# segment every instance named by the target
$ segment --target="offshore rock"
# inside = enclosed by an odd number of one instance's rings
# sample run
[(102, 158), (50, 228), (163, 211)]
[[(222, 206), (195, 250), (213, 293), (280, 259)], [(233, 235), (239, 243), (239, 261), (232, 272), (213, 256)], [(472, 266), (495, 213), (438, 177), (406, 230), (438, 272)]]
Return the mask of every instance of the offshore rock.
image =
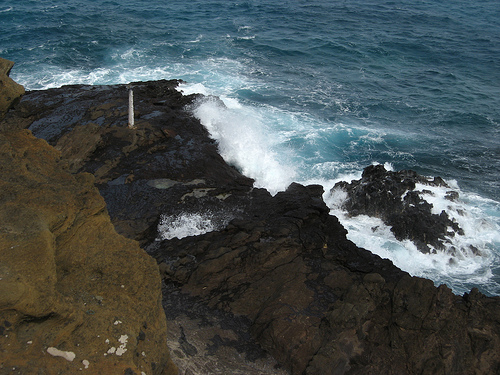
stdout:
[[(7, 128), (28, 128), (60, 150), (74, 172), (93, 172), (116, 229), (130, 238), (138, 239), (146, 250), (157, 259), (163, 280), (163, 302), (170, 327), (169, 342), (174, 360), (183, 374), (282, 374), (286, 371), (292, 374), (461, 374), (498, 373), (500, 369), (500, 298), (484, 296), (476, 290), (463, 296), (456, 296), (445, 286), (435, 287), (431, 281), (410, 276), (392, 264), (347, 240), (346, 231), (322, 200), (323, 187), (294, 185), (272, 197), (266, 190), (252, 188), (252, 182), (222, 160), (205, 128), (184, 109), (204, 99), (198, 96), (184, 96), (175, 90), (178, 81), (131, 83), (136, 101), (136, 128), (127, 128), (128, 88), (124, 85), (92, 87), (78, 86), (28, 93), (0, 126)], [(199, 235), (181, 232), (186, 225), (193, 227)]]
[(0, 59), (0, 120), (2, 120), (9, 109), (18, 103), (25, 91), (23, 86), (18, 84), (9, 77), (9, 74), (14, 64), (14, 62), (1, 58)]
[[(406, 170), (394, 172), (386, 170), (383, 165), (372, 165), (365, 168), (361, 179), (350, 182), (338, 182), (332, 190), (341, 189), (347, 193), (347, 199), (343, 204), (343, 208), (347, 210), (351, 216), (366, 215), (381, 218), (386, 225), (390, 226), (393, 233), (398, 240), (410, 239), (422, 253), (428, 253), (432, 251), (444, 249), (449, 237), (453, 237), (457, 234), (463, 234), (462, 230), (456, 222), (450, 218), (446, 212), (442, 211), (439, 215), (432, 213), (432, 205), (423, 199), (420, 195), (421, 191), (416, 191), (416, 184), (431, 186), (450, 187), (440, 178), (429, 179), (410, 170)], [(458, 197), (458, 192), (449, 191), (449, 199)]]
[(83, 370), (93, 374), (176, 374), (176, 369), (170, 359), (166, 345), (166, 320), (161, 304), (160, 280), (156, 263), (133, 241), (120, 236), (115, 232), (105, 208), (105, 203), (95, 187), (93, 176), (86, 173), (73, 175), (61, 169), (60, 154), (44, 141), (33, 137), (28, 130), (0, 133), (0, 373), (39, 374), (73, 374)]

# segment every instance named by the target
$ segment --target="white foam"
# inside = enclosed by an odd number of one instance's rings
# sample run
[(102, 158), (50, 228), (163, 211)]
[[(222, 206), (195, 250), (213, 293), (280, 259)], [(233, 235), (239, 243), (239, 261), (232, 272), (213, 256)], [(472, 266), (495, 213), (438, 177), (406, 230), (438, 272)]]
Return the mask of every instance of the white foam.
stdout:
[(213, 98), (205, 98), (194, 107), (193, 113), (208, 130), (210, 134), (218, 143), (221, 155), (228, 163), (237, 166), (245, 176), (253, 178), (257, 187), (265, 187), (273, 194), (285, 189), (294, 179), (296, 170), (280, 161), (280, 156), (275, 148), (277, 141), (266, 126), (261, 111), (253, 107), (248, 107), (240, 104), (234, 99), (225, 99), (226, 105)]
[[(500, 286), (498, 282), (495, 269), (498, 263), (499, 255), (494, 251), (500, 247), (500, 235), (498, 219), (500, 215), (489, 213), (483, 208), (487, 207), (491, 210), (492, 205), (498, 207), (498, 203), (459, 191), (461, 198), (452, 202), (444, 197), (451, 188), (429, 186), (417, 183), (417, 190), (427, 190), (432, 193), (424, 193), (420, 195), (434, 205), (433, 212), (439, 214), (442, 210), (446, 211), (451, 218), (455, 219), (465, 234), (449, 237), (448, 251), (438, 251), (434, 254), (422, 254), (410, 240), (398, 241), (387, 226), (379, 219), (362, 215), (351, 218), (342, 209), (342, 204), (347, 197), (346, 193), (338, 189), (331, 192), (327, 191), (324, 196), (325, 201), (331, 209), (331, 214), (337, 216), (348, 231), (348, 238), (359, 246), (367, 249), (383, 258), (390, 259), (396, 266), (412, 275), (432, 279), (436, 285), (447, 284), (457, 294), (468, 292), (473, 285), (480, 285), (484, 287), (483, 291), (494, 295), (500, 293)], [(458, 190), (455, 181), (448, 184)], [(473, 250), (471, 245), (480, 252)]]
[(204, 213), (183, 213), (179, 215), (170, 216), (168, 215), (162, 215), (158, 228), (159, 239), (162, 240), (176, 238), (180, 239), (186, 237), (199, 235), (220, 229), (221, 226), (225, 225), (230, 218), (225, 214), (218, 215), (223, 217), (222, 224), (216, 224), (215, 215), (209, 212)]

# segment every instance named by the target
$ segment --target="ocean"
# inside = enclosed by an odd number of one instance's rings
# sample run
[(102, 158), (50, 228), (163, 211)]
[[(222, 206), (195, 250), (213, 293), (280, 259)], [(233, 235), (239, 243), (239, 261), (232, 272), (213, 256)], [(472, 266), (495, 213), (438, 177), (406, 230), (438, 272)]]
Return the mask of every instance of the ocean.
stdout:
[[(390, 260), (412, 275), (430, 278), (438, 285), (444, 283), (459, 295), (475, 287), (487, 295), (500, 295), (500, 6), (497, 0), (465, 1), (385, 0), (331, 1), (322, 0), (244, 1), (217, 0), (165, 1), (28, 0), (4, 1), (0, 1), (0, 56), (16, 62), (10, 76), (29, 90), (45, 89), (70, 84), (111, 84), (160, 79), (181, 79), (187, 82), (179, 88), (186, 93), (199, 92), (220, 97), (226, 105), (208, 99), (191, 109), (218, 142), (222, 157), (274, 194), (285, 189), (292, 181), (324, 185), (326, 202), (348, 230), (351, 241)], [(465, 234), (452, 240), (460, 250), (454, 258), (445, 252), (421, 254), (411, 242), (398, 242), (385, 225), (370, 217), (349, 218), (342, 210), (342, 194), (329, 192), (336, 181), (358, 179), (364, 167), (377, 162), (393, 170), (412, 169), (426, 176), (440, 176), (460, 193), (460, 199), (453, 203), (444, 199), (444, 192), (437, 189), (430, 198), (437, 213), (444, 209), (461, 224)], [(468, 252), (470, 244), (480, 249), (481, 256)]]

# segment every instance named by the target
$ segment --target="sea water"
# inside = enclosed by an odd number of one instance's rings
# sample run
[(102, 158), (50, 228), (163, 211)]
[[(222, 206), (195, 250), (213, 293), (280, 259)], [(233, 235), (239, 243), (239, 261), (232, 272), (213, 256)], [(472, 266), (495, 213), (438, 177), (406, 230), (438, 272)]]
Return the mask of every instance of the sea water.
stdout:
[[(254, 0), (244, 1), (212, 0), (172, 1), (18, 0), (0, 2), (0, 56), (17, 62), (10, 76), (30, 90), (57, 87), (66, 84), (113, 84), (133, 81), (180, 78), (187, 82), (178, 88), (186, 93), (200, 92), (221, 97), (225, 106), (214, 100), (201, 101), (191, 109), (217, 140), (224, 158), (273, 194), (285, 189), (292, 181), (321, 184), (325, 189), (325, 201), (348, 229), (350, 239), (414, 275), (428, 277), (438, 285), (444, 282), (458, 294), (477, 286), (485, 294), (500, 295), (500, 138), (500, 7), (497, 0), (390, 1), (370, 0), (349, 1), (303, 0), (275, 1)], [(426, 176), (442, 176), (461, 196), (455, 203), (444, 199), (445, 192), (438, 189), (425, 196), (439, 213), (444, 208), (461, 226), (465, 235), (450, 239), (457, 252), (455, 257), (446, 252), (421, 254), (410, 241), (399, 242), (379, 220), (363, 216), (350, 219), (341, 208), (345, 193), (330, 190), (337, 181), (360, 178), (363, 167), (377, 162), (395, 170), (412, 169)], [(176, 219), (175, 231), (199, 233), (210, 226), (210, 215)], [(471, 245), (479, 250), (480, 256), (470, 251)]]

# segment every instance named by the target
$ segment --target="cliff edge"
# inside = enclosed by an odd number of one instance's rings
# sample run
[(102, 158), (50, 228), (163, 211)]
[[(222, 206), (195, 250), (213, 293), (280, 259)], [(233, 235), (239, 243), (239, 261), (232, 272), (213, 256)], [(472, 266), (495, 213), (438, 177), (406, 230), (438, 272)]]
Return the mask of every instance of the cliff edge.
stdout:
[[(179, 81), (158, 81), (106, 86), (72, 86), (28, 93), (0, 125), (4, 129), (28, 129), (60, 151), (74, 179), (87, 180), (92, 173), (116, 230), (128, 238), (140, 241), (142, 247), (158, 261), (163, 281), (163, 304), (171, 332), (168, 340), (174, 360), (182, 374), (309, 374), (488, 374), (500, 372), (500, 297), (486, 297), (475, 289), (461, 296), (454, 295), (445, 285), (437, 287), (429, 280), (412, 277), (392, 264), (349, 241), (345, 230), (323, 201), (321, 186), (292, 184), (287, 190), (272, 196), (265, 190), (253, 188), (252, 181), (224, 162), (205, 128), (186, 109), (200, 101), (217, 99), (183, 95), (176, 90)], [(100, 274), (94, 270), (104, 262), (99, 256), (97, 241), (107, 236), (92, 234), (80, 240), (89, 250), (74, 258), (72, 253), (64, 255), (56, 280), (65, 280), (67, 268), (75, 264), (83, 276), (54, 288), (43, 288), (57, 305), (60, 295), (72, 299), (71, 288), (85, 290), (85, 281)], [(141, 284), (132, 272), (139, 262), (131, 260), (122, 249), (113, 253), (131, 267), (106, 276), (105, 283), (114, 293), (81, 299), (95, 313), (109, 298), (124, 299), (128, 289)], [(143, 344), (149, 333), (142, 328), (123, 332), (125, 320), (115, 315), (109, 322), (115, 341), (104, 351), (115, 360), (123, 335), (127, 335), (127, 354), (142, 354), (128, 343)], [(56, 246), (79, 236), (64, 235), (81, 216), (70, 219), (53, 214), (45, 232)], [(128, 88), (134, 89), (136, 117), (135, 128), (127, 127)], [(69, 338), (65, 343), (55, 340), (47, 344), (64, 352), (77, 352)], [(55, 196), (48, 183), (46, 193), (37, 185), (33, 197)], [(152, 277), (149, 299), (157, 298), (157, 276)], [(101, 216), (101, 210), (79, 207), (90, 214), (90, 222)], [(186, 226), (196, 229), (196, 236), (178, 232)], [(79, 192), (82, 188), (68, 183), (64, 189)], [(85, 200), (78, 199), (70, 205), (84, 204)], [(110, 225), (95, 225), (97, 230)], [(127, 304), (117, 302), (116, 309)], [(45, 268), (35, 273), (43, 275)]]
[(15, 130), (0, 132), (0, 373), (19, 374), (74, 374), (81, 370), (91, 374), (177, 374), (176, 369), (170, 359), (166, 341), (166, 319), (161, 303), (160, 278), (157, 263), (139, 247), (138, 243), (117, 234), (108, 215), (105, 202), (94, 185), (94, 177), (88, 173), (72, 174), (68, 173), (58, 151), (44, 141), (33, 136), (29, 130)]

